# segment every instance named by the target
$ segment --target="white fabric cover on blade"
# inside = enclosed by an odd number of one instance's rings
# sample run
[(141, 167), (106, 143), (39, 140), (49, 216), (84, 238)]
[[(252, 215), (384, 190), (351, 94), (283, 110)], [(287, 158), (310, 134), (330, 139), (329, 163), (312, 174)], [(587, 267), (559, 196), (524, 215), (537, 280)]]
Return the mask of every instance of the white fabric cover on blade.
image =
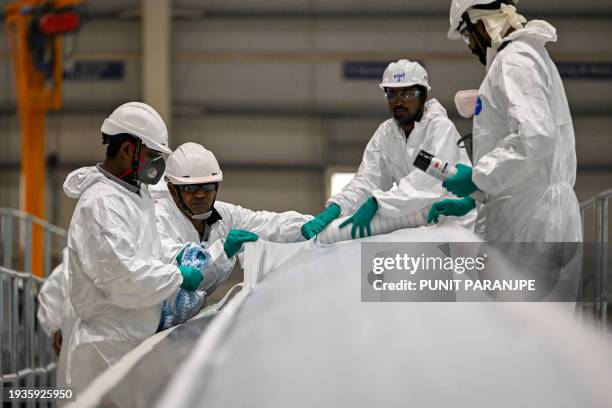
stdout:
[[(370, 225), (372, 236), (380, 235), (389, 233), (406, 228), (413, 228), (425, 225), (426, 208), (421, 210), (413, 212), (400, 217), (385, 217), (377, 213), (372, 220)], [(327, 228), (318, 235), (316, 239), (323, 244), (328, 244), (341, 241), (345, 241), (353, 239), (351, 236), (351, 224), (342, 228), (338, 227), (349, 217), (344, 217), (333, 221)]]
[(359, 241), (347, 241), (329, 245), (320, 245), (313, 241), (283, 245), (260, 241), (246, 245), (245, 271), (261, 279), (246, 290), (243, 297), (231, 301), (218, 318), (226, 330), (203, 335), (192, 355), (179, 371), (155, 407), (220, 407), (361, 407), (451, 406), (456, 408), (537, 406), (550, 407), (611, 406), (612, 354), (609, 345), (592, 330), (573, 321), (568, 313), (553, 303), (362, 303), (360, 297), (360, 242), (418, 242), (479, 241), (475, 235), (461, 228), (428, 227), (404, 230)]

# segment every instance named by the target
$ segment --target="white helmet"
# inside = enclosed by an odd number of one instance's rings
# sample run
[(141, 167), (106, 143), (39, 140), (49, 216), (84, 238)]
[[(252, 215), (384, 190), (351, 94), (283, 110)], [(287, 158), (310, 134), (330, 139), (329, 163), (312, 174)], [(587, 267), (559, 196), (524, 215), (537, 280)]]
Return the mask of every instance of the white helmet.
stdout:
[(409, 87), (415, 85), (420, 85), (429, 90), (431, 89), (428, 82), (428, 76), (426, 71), (418, 62), (414, 62), (404, 59), (402, 59), (396, 62), (391, 62), (385, 70), (383, 74), (382, 82), (379, 85), (380, 89), (396, 87)]
[[(462, 20), (462, 16), (466, 11), (472, 7), (479, 5), (488, 4), (495, 2), (497, 0), (452, 0), (450, 11), (450, 27), (448, 32), (447, 37), (452, 40), (458, 40), (462, 38), (458, 30), (460, 23)], [(507, 2), (515, 4), (519, 1), (517, 0), (512, 0)]]
[(138, 102), (128, 102), (116, 108), (108, 118), (103, 123), (101, 130), (104, 134), (113, 135), (123, 133), (127, 133), (138, 138), (150, 149), (166, 154), (171, 154), (172, 150), (168, 146), (168, 134), (166, 126), (161, 116), (150, 106), (144, 103)]
[(168, 157), (165, 176), (167, 181), (177, 185), (213, 183), (223, 181), (223, 176), (219, 164), (213, 153), (201, 145), (192, 142), (188, 142), (181, 145)]

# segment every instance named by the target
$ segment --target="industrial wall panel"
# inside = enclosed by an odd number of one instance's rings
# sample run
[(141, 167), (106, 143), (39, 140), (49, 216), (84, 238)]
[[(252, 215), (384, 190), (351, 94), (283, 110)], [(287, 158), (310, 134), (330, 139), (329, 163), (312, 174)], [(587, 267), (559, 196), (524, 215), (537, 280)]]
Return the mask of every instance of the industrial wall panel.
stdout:
[[(174, 148), (188, 141), (204, 144), (216, 153), (221, 161), (236, 166), (294, 166), (303, 168), (337, 164), (358, 164), (365, 146), (379, 125), (389, 115), (384, 113), (379, 117), (355, 118), (312, 118), (293, 116), (221, 115), (213, 114), (196, 117), (174, 117), (174, 126), (170, 133), (170, 145)], [(48, 154), (56, 154), (60, 163), (93, 162), (103, 160), (105, 148), (101, 144), (100, 127), (107, 113), (93, 114), (50, 114), (46, 120), (46, 147)], [(579, 166), (598, 166), (603, 167), (612, 165), (612, 145), (608, 142), (612, 134), (612, 116), (578, 116), (573, 119), (576, 136), (576, 146)], [(20, 131), (17, 117), (0, 117), (0, 160), (5, 166), (20, 161)], [(454, 121), (461, 135), (471, 132), (471, 121), (454, 117)]]

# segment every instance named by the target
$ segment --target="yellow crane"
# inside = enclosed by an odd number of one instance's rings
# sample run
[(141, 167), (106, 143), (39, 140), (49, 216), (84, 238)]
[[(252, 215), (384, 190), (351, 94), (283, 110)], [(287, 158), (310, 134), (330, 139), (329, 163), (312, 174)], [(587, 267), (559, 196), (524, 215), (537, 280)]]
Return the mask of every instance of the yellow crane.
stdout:
[[(10, 55), (13, 64), (16, 87), (17, 101), (21, 130), (21, 164), (22, 210), (43, 219), (45, 218), (45, 114), (48, 110), (61, 108), (62, 102), (61, 91), (63, 82), (62, 35), (77, 31), (82, 24), (81, 0), (17, 0), (6, 5), (6, 18)], [(39, 276), (43, 276), (43, 231), (37, 226), (33, 226), (32, 237), (32, 272)]]

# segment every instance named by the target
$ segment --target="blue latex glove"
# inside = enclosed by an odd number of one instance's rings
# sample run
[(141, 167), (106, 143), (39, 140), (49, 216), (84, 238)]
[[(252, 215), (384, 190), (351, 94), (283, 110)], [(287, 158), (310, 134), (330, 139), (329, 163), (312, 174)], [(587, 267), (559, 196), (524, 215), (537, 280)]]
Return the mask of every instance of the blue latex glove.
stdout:
[(460, 199), (445, 199), (433, 204), (428, 213), (426, 220), (428, 224), (433, 223), (438, 223), (438, 218), (440, 215), (451, 216), (464, 216), (476, 207), (475, 200), (468, 196)]
[(198, 243), (193, 242), (187, 244), (181, 251), (176, 258), (179, 265), (187, 266), (195, 268), (201, 271), (202, 275), (210, 262), (210, 256), (206, 250), (202, 245)]
[(355, 240), (357, 228), (359, 228), (359, 234), (360, 238), (366, 237), (366, 231), (369, 237), (371, 234), (370, 224), (378, 209), (378, 205), (374, 197), (369, 197), (353, 215), (340, 224), (339, 228), (343, 228), (352, 223), (351, 237)]
[(340, 215), (341, 211), (340, 207), (336, 204), (332, 203), (323, 211), (317, 215), (311, 220), (302, 225), (301, 229), (301, 233), (304, 238), (308, 240), (313, 238), (321, 232), (333, 221)]
[(460, 163), (456, 165), (457, 173), (453, 176), (448, 177), (442, 184), (442, 186), (452, 193), (459, 197), (468, 196), (479, 188), (472, 182), (472, 167)]
[(181, 288), (174, 299), (169, 299), (163, 302), (161, 316), (157, 331), (165, 330), (173, 326), (183, 323), (198, 313), (202, 308), (206, 299), (206, 293), (200, 290), (190, 291)]
[(181, 288), (189, 291), (193, 291), (197, 289), (203, 277), (201, 273), (198, 269), (191, 267), (180, 265), (178, 267), (183, 277), (183, 282)]
[(206, 247), (194, 242), (187, 244), (180, 252), (176, 258), (183, 277), (183, 285), (176, 295), (172, 298), (167, 299), (162, 302), (162, 309), (160, 321), (157, 331), (164, 330), (176, 325), (183, 323), (198, 313), (201, 309), (206, 299), (206, 292), (192, 289), (194, 287), (199, 287), (200, 282), (191, 282), (192, 278), (196, 281), (197, 275), (193, 270), (198, 271), (200, 275), (203, 275), (205, 270), (212, 261)]
[(236, 229), (230, 230), (225, 241), (224, 246), (224, 250), (228, 258), (232, 257), (238, 252), (239, 252), (245, 242), (253, 242), (259, 239), (258, 235), (248, 231)]

